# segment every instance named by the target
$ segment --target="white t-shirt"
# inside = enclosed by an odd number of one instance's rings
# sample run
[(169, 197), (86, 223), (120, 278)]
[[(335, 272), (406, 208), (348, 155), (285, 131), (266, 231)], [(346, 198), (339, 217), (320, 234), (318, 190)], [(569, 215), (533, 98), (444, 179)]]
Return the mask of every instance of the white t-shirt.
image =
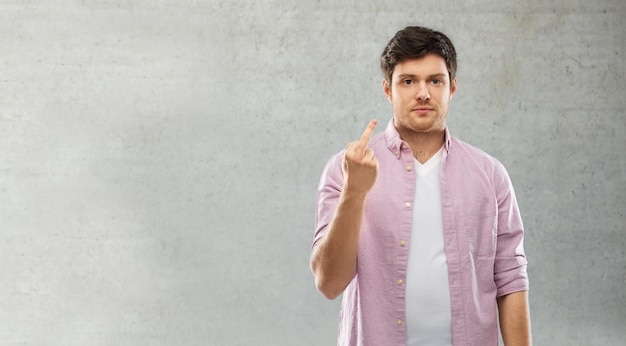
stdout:
[(443, 152), (441, 148), (438, 153), (422, 164), (415, 160), (416, 174), (416, 182), (412, 230), (409, 246), (409, 254), (406, 283), (406, 313), (407, 345), (421, 345), (452, 346), (450, 298), (447, 263), (444, 248), (440, 183), (440, 169)]

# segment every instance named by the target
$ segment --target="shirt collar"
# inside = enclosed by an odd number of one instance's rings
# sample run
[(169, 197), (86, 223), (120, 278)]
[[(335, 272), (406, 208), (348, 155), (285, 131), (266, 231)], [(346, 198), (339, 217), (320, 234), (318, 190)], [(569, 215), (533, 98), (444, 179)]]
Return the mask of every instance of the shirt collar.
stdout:
[[(386, 128), (384, 134), (388, 149), (399, 159), (403, 151), (410, 151), (408, 144), (402, 140), (394, 125), (393, 116), (388, 123)], [(450, 147), (451, 139), (448, 127), (445, 127), (444, 150), (448, 153)]]

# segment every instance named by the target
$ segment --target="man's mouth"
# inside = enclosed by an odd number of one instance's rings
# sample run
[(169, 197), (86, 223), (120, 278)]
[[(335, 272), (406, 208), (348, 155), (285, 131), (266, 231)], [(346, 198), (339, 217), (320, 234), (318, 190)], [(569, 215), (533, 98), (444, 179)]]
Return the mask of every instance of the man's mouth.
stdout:
[(418, 107), (416, 108), (415, 108), (411, 111), (417, 112), (419, 114), (425, 114), (433, 110), (433, 108), (427, 107)]

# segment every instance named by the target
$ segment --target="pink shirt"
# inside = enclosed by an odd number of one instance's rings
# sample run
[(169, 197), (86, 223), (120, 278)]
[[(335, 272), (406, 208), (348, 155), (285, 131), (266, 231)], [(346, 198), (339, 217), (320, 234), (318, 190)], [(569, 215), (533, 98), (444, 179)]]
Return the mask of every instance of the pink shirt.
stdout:
[[(447, 259), (451, 308), (452, 336), (454, 345), (490, 346), (498, 344), (496, 297), (519, 291), (528, 290), (529, 286), (526, 270), (527, 263), (523, 248), (523, 227), (512, 185), (505, 169), (498, 161), (480, 150), (450, 136), (447, 128), (440, 174), (445, 254)], [(391, 120), (384, 133), (373, 136), (369, 144), (379, 161), (379, 173), (377, 181), (367, 198), (359, 242), (356, 274), (343, 294), (339, 326), (338, 345), (406, 345), (405, 306), (405, 280), (412, 223), (415, 176), (413, 156), (408, 144), (402, 141)], [(343, 184), (342, 151), (331, 158), (326, 166), (318, 189), (314, 245), (323, 236), (333, 216)]]

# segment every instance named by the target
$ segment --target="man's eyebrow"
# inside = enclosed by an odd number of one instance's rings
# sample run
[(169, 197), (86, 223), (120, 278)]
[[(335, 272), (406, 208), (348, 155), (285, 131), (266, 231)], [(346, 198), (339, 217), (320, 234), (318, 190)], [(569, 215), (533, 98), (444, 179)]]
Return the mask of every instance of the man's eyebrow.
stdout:
[(448, 74), (442, 73), (439, 73), (431, 75), (428, 77), (433, 78), (444, 78), (448, 76)]

